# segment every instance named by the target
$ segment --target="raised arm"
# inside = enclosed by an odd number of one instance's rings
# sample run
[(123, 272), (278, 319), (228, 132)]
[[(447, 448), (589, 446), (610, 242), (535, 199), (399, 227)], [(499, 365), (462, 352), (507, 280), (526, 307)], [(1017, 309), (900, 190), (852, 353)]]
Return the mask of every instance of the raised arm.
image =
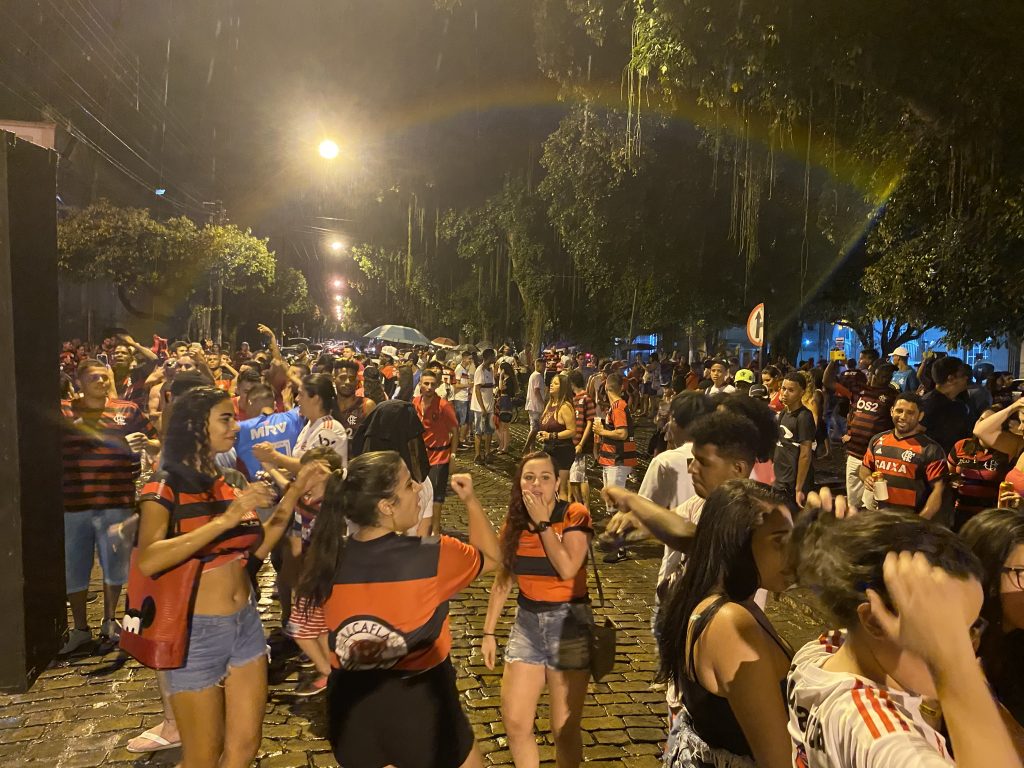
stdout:
[(602, 494), (621, 511), (615, 514), (606, 526), (606, 534), (621, 534), (635, 527), (637, 522), (644, 526), (659, 541), (673, 549), (684, 553), (689, 551), (696, 533), (696, 526), (676, 513), (623, 488), (610, 487), (603, 490)]
[(467, 507), (469, 520), (469, 543), (479, 549), (484, 560), (481, 572), (491, 572), (496, 570), (501, 560), (499, 541), (492, 525), (474, 493), (472, 478), (470, 474), (456, 474), (451, 477), (451, 487)]
[(1000, 451), (1015, 459), (1024, 447), (1024, 442), (1020, 437), (1004, 430), (1003, 426), (1014, 413), (1020, 414), (1024, 409), (1024, 399), (1019, 399), (1008, 406), (978, 421), (973, 430), (974, 436), (986, 446)]

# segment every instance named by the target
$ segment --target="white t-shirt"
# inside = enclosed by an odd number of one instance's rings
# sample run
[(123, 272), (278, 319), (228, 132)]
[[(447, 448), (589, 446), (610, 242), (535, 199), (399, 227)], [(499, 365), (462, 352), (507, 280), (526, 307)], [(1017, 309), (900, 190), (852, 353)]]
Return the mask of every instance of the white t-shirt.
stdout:
[(348, 438), (346, 429), (342, 424), (334, 420), (329, 414), (311, 422), (307, 422), (299, 434), (292, 452), (293, 458), (300, 458), (309, 450), (319, 447), (328, 447), (341, 457), (343, 466), (347, 466), (347, 444)]
[(489, 412), (493, 413), (494, 407), (494, 393), (493, 388), (495, 383), (493, 369), (488, 369), (481, 365), (475, 371), (473, 380), (474, 388), (474, 392), (470, 402), (471, 411), (476, 412), (482, 412), (482, 408), (478, 400), (476, 392), (478, 387), (484, 407)]
[(710, 396), (721, 393), (728, 394), (735, 392), (737, 390), (733, 385), (727, 384), (720, 388), (713, 385), (706, 390), (706, 394)]
[(546, 404), (547, 396), (544, 380), (544, 376), (543, 372), (533, 371), (528, 380), (526, 402), (526, 410), (538, 413), (543, 412)]
[(789, 732), (793, 746), (793, 765), (811, 768), (948, 768), (955, 765), (943, 736), (920, 715), (921, 697), (878, 685), (870, 680), (852, 674), (827, 671), (821, 667), (841, 646), (845, 639), (845, 631), (831, 631), (804, 646), (795, 654), (788, 678)]
[[(454, 377), (453, 384), (457, 382), (460, 384), (471, 385), (473, 380), (473, 375), (472, 364), (469, 369), (460, 364), (454, 368)], [(472, 386), (468, 386), (464, 389), (458, 390), (450, 400), (461, 402), (469, 402)]]
[[(695, 495), (692, 478), (688, 471), (689, 462), (693, 458), (692, 443), (687, 443), (677, 448), (660, 453), (651, 460), (640, 487), (639, 495), (652, 501), (660, 506), (677, 511), (680, 505)], [(677, 569), (682, 555), (677, 551), (665, 546), (657, 583), (660, 584), (669, 571)]]

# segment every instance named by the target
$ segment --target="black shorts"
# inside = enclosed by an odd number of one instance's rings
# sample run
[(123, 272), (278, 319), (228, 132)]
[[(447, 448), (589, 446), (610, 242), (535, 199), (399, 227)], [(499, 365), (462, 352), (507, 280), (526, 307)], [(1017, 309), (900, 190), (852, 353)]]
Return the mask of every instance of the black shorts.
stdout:
[(571, 440), (557, 441), (550, 440), (544, 443), (543, 450), (551, 456), (557, 471), (569, 471), (576, 457), (575, 448)]
[(446, 464), (430, 465), (428, 474), (433, 487), (433, 502), (439, 504), (443, 504), (446, 497), (449, 485), (449, 479), (450, 463), (444, 463)]
[(462, 708), (456, 685), (456, 674), (449, 658), (431, 670), (407, 677), (396, 671), (334, 672), (330, 675), (328, 690), (328, 735), (337, 762), (347, 768), (379, 768), (385, 765), (394, 765), (403, 768), (457, 768), (465, 762), (474, 744), (472, 728)]

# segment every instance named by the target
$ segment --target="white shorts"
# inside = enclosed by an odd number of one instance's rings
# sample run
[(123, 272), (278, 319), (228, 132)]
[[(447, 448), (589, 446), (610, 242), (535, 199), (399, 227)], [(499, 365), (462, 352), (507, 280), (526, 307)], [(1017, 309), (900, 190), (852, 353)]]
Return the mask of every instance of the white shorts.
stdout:
[(860, 467), (863, 466), (863, 461), (847, 455), (846, 468), (846, 478), (847, 502), (856, 509), (863, 509), (865, 506), (865, 485), (859, 474)]
[(582, 483), (586, 482), (587, 459), (588, 457), (586, 453), (582, 453), (577, 455), (570, 468), (569, 479), (569, 483)]

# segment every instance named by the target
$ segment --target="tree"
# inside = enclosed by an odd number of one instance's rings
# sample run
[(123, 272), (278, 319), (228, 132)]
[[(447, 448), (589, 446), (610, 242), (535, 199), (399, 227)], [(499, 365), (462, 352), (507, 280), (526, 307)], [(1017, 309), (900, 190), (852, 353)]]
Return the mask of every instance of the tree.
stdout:
[(190, 284), (203, 264), (203, 251), (198, 244), (198, 228), (186, 217), (174, 218), (162, 223), (153, 220), (146, 209), (116, 207), (106, 200), (102, 200), (58, 222), (58, 265), (75, 282), (103, 280), (115, 285), (121, 303), (130, 314), (137, 317), (152, 317), (154, 313), (139, 309), (135, 303), (142, 299), (163, 295), (185, 284)]
[(210, 306), (216, 308), (217, 316), (216, 342), (220, 345), (223, 334), (223, 295), (225, 291), (240, 298), (256, 293), (271, 287), (275, 274), (276, 256), (267, 247), (268, 240), (254, 237), (249, 229), (242, 231), (232, 224), (207, 224), (200, 232), (198, 240), (209, 288)]

